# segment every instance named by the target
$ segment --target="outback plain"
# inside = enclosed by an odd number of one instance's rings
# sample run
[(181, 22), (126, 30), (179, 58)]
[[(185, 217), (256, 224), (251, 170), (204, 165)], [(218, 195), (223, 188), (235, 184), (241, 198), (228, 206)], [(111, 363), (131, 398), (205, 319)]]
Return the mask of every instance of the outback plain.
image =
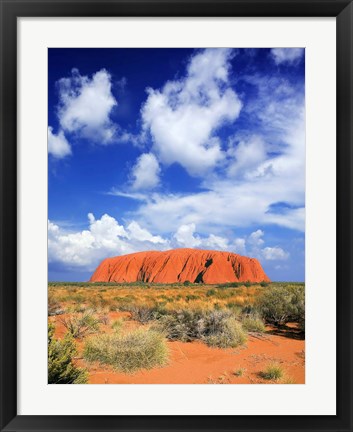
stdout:
[(134, 384), (301, 384), (305, 383), (305, 288), (303, 283), (237, 282), (219, 284), (185, 283), (159, 284), (138, 282), (132, 283), (48, 283), (48, 338), (49, 360), (48, 383)]

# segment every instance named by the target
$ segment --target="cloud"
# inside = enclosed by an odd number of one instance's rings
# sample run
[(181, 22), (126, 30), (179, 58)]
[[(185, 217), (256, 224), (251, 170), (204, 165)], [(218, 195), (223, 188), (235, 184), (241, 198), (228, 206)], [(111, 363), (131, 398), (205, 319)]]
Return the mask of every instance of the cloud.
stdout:
[(133, 179), (132, 185), (132, 189), (136, 190), (147, 189), (151, 189), (155, 187), (159, 184), (159, 179), (160, 169), (159, 164), (155, 156), (151, 153), (145, 153), (140, 156), (137, 160), (136, 164), (133, 166), (131, 175)]
[(106, 144), (112, 141), (116, 132), (117, 128), (110, 119), (112, 108), (118, 104), (112, 93), (111, 76), (104, 68), (97, 72), (90, 78), (87, 76), (82, 76), (77, 69), (72, 69), (72, 73), (70, 77), (60, 79), (57, 83), (59, 94), (58, 116), (60, 124), (63, 130), (70, 133), (75, 133), (81, 136), (102, 144)]
[(125, 225), (121, 224), (114, 218), (105, 213), (99, 220), (95, 218), (93, 214), (89, 212), (88, 217), (89, 225), (87, 229), (79, 230), (70, 229), (67, 224), (61, 224), (48, 221), (48, 258), (49, 264), (60, 264), (65, 266), (66, 270), (75, 269), (93, 271), (102, 260), (109, 257), (147, 250), (164, 250), (181, 247), (217, 250), (224, 250), (244, 255), (255, 257), (261, 260), (272, 261), (286, 260), (290, 255), (279, 246), (266, 246), (263, 238), (265, 233), (260, 229), (243, 238), (231, 238), (210, 233), (208, 236), (197, 233), (196, 224), (181, 225), (175, 232), (171, 232), (163, 236), (154, 234), (134, 220)]
[(206, 248), (215, 249), (220, 249), (224, 250), (228, 249), (228, 239), (212, 234), (210, 234), (208, 238), (204, 239), (203, 244)]
[(256, 135), (249, 137), (248, 141), (241, 140), (235, 144), (236, 138), (232, 137), (230, 141), (230, 146), (227, 152), (228, 157), (230, 157), (230, 162), (227, 169), (227, 176), (232, 177), (247, 174), (258, 167), (260, 163), (264, 162), (267, 156), (264, 142), (262, 138)]
[(246, 240), (243, 238), (236, 238), (234, 241), (234, 243), (233, 248), (235, 253), (242, 255), (246, 255)]
[(176, 233), (175, 232), (174, 237), (178, 244), (188, 248), (193, 248), (199, 246), (201, 243), (201, 239), (197, 237), (194, 236), (194, 234), (196, 229), (196, 225), (194, 224), (190, 224), (186, 225), (181, 225), (178, 229)]
[(262, 254), (265, 260), (285, 260), (289, 257), (289, 253), (285, 252), (282, 248), (278, 247), (267, 247), (262, 250)]
[(88, 229), (75, 231), (57, 223), (48, 220), (48, 262), (64, 264), (67, 269), (78, 268), (93, 271), (103, 258), (147, 250), (164, 250), (179, 247), (228, 250), (228, 239), (212, 234), (206, 237), (195, 233), (196, 225), (180, 226), (175, 233), (171, 233), (166, 237), (153, 234), (136, 221), (132, 221), (125, 226), (120, 224), (116, 219), (105, 213), (99, 220), (95, 218), (93, 214), (89, 212), (88, 217), (89, 225)]
[(289, 258), (289, 253), (283, 250), (281, 247), (277, 246), (272, 247), (266, 246), (265, 248), (265, 242), (263, 238), (265, 234), (263, 230), (258, 229), (258, 230), (253, 232), (248, 236), (244, 238), (236, 238), (233, 243), (232, 249), (237, 253), (257, 258), (261, 260), (271, 261), (286, 260)]
[(304, 54), (304, 49), (302, 48), (275, 48), (271, 49), (271, 54), (273, 58), (273, 59), (277, 65), (285, 63), (291, 64), (295, 64), (298, 63), (303, 56)]
[[(281, 182), (272, 177), (237, 183), (220, 180), (212, 183), (209, 190), (187, 194), (166, 194), (156, 193), (146, 198), (134, 213), (134, 217), (138, 220), (142, 220), (151, 229), (159, 232), (170, 231), (176, 226), (193, 223), (197, 224), (202, 232), (210, 232), (215, 226), (230, 227), (245, 227), (256, 224), (260, 225), (273, 224), (302, 231), (304, 230), (304, 210), (301, 206), (303, 202), (303, 191), (300, 187), (301, 179), (293, 178), (291, 183), (284, 176)], [(299, 208), (288, 208), (285, 212), (279, 213), (271, 209), (272, 204), (278, 202), (286, 202), (290, 196), (291, 202)]]
[(248, 239), (248, 243), (254, 247), (260, 247), (262, 244), (263, 246), (264, 241), (262, 237), (264, 236), (264, 232), (262, 230), (258, 229), (257, 231), (251, 233)]
[(149, 231), (143, 228), (135, 221), (133, 221), (128, 225), (127, 229), (129, 233), (129, 238), (143, 242), (150, 242), (154, 244), (165, 244), (168, 242), (160, 236), (156, 236), (152, 235)]
[(53, 128), (49, 126), (48, 129), (48, 153), (54, 157), (60, 159), (71, 154), (71, 147), (66, 138), (62, 130), (60, 130), (56, 136), (53, 132)]
[[(196, 224), (202, 232), (211, 232), (216, 227), (246, 227), (254, 225), (276, 225), (304, 232), (305, 224), (305, 120), (303, 83), (297, 81), (293, 84), (280, 78), (254, 75), (241, 78), (254, 88), (254, 95), (244, 106), (242, 113), (249, 121), (246, 131), (239, 130), (231, 136), (222, 169), (218, 170), (211, 175), (204, 175), (200, 190), (189, 193), (154, 193), (144, 199), (134, 213), (135, 220), (142, 220), (149, 229), (159, 232), (169, 232), (176, 226)], [(287, 209), (280, 211), (276, 208), (276, 203), (288, 203)], [(199, 162), (198, 158), (193, 153), (193, 161)]]
[(201, 175), (213, 168), (224, 159), (225, 155), (221, 148), (220, 138), (216, 135), (218, 128), (228, 122), (233, 122), (239, 115), (242, 105), (235, 91), (229, 86), (228, 75), (230, 66), (229, 61), (232, 54), (229, 49), (207, 49), (196, 54), (190, 59), (185, 77), (181, 79), (167, 82), (161, 90), (148, 88), (148, 97), (141, 111), (144, 131), (150, 131), (153, 143), (153, 149), (158, 155), (161, 162), (167, 165), (177, 162), (185, 168), (190, 175), (196, 176)]
[(203, 237), (195, 233), (196, 229), (196, 225), (192, 223), (187, 225), (181, 225), (176, 232), (173, 237), (176, 242), (175, 246), (181, 247), (192, 248), (217, 249), (226, 250), (228, 247), (228, 239), (212, 234), (207, 237)]
[(103, 259), (109, 256), (115, 256), (135, 252), (141, 250), (168, 248), (168, 242), (159, 236), (154, 236), (144, 229), (136, 222), (131, 222), (126, 228), (118, 223), (116, 219), (106, 214), (96, 220), (93, 214), (89, 212), (88, 216), (89, 224), (89, 228), (81, 231), (69, 231), (55, 223), (48, 221), (48, 257), (49, 263), (62, 263), (68, 268), (80, 267), (92, 271), (98, 264)]

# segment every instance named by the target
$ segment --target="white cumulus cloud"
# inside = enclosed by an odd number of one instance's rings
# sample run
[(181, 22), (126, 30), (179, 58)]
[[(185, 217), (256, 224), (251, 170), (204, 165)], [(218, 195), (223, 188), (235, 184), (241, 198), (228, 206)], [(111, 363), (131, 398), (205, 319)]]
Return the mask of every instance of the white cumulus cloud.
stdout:
[(230, 162), (227, 171), (228, 176), (232, 177), (241, 175), (242, 174), (248, 175), (248, 173), (257, 168), (260, 164), (266, 160), (266, 153), (265, 144), (262, 138), (258, 136), (253, 136), (247, 141), (241, 140), (235, 146), (233, 140), (231, 140), (232, 145), (227, 152), (227, 154), (230, 158)]
[(257, 247), (261, 246), (264, 242), (264, 241), (262, 237), (264, 236), (264, 232), (262, 230), (258, 229), (257, 231), (251, 233), (248, 239), (248, 243), (251, 245), (255, 247)]
[(80, 267), (90, 271), (94, 270), (101, 260), (107, 257), (125, 254), (143, 250), (161, 248), (168, 248), (168, 242), (159, 236), (154, 236), (140, 226), (135, 222), (131, 222), (126, 228), (122, 225), (114, 218), (106, 214), (99, 219), (95, 219), (94, 214), (90, 213), (88, 214), (89, 228), (81, 231), (68, 231), (53, 222), (48, 221), (48, 255), (50, 263), (62, 263), (69, 267)]
[(196, 228), (195, 224), (190, 224), (186, 225), (186, 224), (180, 226), (174, 236), (179, 245), (189, 248), (193, 248), (201, 245), (201, 239), (194, 235)]
[(289, 64), (294, 64), (300, 60), (304, 54), (304, 49), (302, 48), (274, 48), (272, 49), (271, 50), (271, 54), (276, 64), (288, 63)]
[(257, 258), (261, 260), (273, 261), (278, 260), (285, 260), (289, 258), (289, 253), (283, 250), (281, 247), (277, 246), (272, 247), (268, 246), (265, 247), (265, 241), (263, 238), (265, 234), (262, 230), (258, 229), (247, 236), (243, 238), (236, 238), (233, 243), (232, 248), (235, 252), (241, 254), (251, 256)]
[(63, 130), (68, 132), (80, 134), (80, 136), (85, 137), (102, 144), (109, 143), (114, 137), (116, 131), (116, 127), (110, 119), (110, 113), (117, 102), (112, 93), (111, 88), (112, 86), (110, 74), (104, 69), (97, 72), (90, 78), (87, 76), (82, 76), (77, 69), (73, 69), (70, 77), (60, 79), (57, 84), (59, 92), (59, 100), (58, 115), (60, 124)]
[(109, 257), (147, 250), (164, 250), (181, 247), (221, 250), (229, 250), (228, 239), (211, 233), (207, 236), (196, 235), (196, 228), (195, 224), (180, 226), (175, 233), (170, 233), (164, 237), (153, 234), (134, 220), (124, 226), (108, 214), (104, 214), (100, 219), (96, 219), (93, 214), (89, 212), (88, 217), (89, 225), (87, 229), (81, 230), (69, 230), (57, 223), (48, 220), (48, 257), (49, 263), (59, 263), (64, 265), (68, 268), (78, 268), (93, 271), (102, 259)]
[(242, 105), (236, 93), (229, 85), (228, 79), (229, 63), (231, 51), (227, 49), (207, 49), (192, 56), (187, 69), (186, 76), (181, 79), (167, 82), (161, 90), (148, 88), (148, 97), (141, 111), (144, 130), (150, 132), (153, 142), (153, 148), (163, 163), (168, 165), (176, 162), (180, 164), (192, 175), (201, 175), (217, 165), (226, 156), (221, 147), (220, 140), (216, 133), (218, 128), (227, 122), (232, 122), (238, 117)]
[(160, 167), (158, 162), (154, 154), (150, 153), (145, 153), (140, 156), (137, 160), (136, 164), (133, 166), (131, 175), (133, 179), (132, 185), (132, 189), (136, 190), (151, 189), (155, 187), (159, 184)]
[(233, 249), (237, 254), (244, 255), (246, 254), (246, 240), (243, 238), (236, 238), (234, 241)]
[(279, 247), (265, 247), (262, 251), (262, 253), (263, 257), (267, 260), (286, 260), (289, 256), (289, 254)]
[(181, 225), (173, 236), (177, 246), (192, 248), (217, 249), (215, 250), (220, 249), (224, 250), (228, 248), (228, 239), (224, 238), (211, 233), (210, 235), (206, 237), (196, 234), (196, 225), (193, 223)]
[(150, 242), (154, 244), (165, 244), (168, 242), (160, 236), (155, 236), (151, 234), (148, 230), (141, 227), (136, 221), (132, 221), (127, 227), (127, 229), (129, 233), (129, 238), (143, 242), (148, 241), (146, 242)]
[[(236, 227), (272, 224), (304, 232), (305, 223), (305, 117), (303, 88), (276, 78), (253, 76), (243, 79), (255, 87), (258, 96), (243, 108), (246, 115), (254, 119), (259, 126), (255, 135), (240, 139), (232, 136), (227, 153), (227, 160), (229, 164), (222, 173), (205, 176), (202, 185), (202, 190), (189, 193), (156, 193), (144, 200), (135, 213), (136, 218), (141, 219), (152, 230), (170, 231), (176, 226), (195, 223), (202, 232), (208, 232), (213, 226)], [(288, 203), (287, 208), (280, 211), (276, 208), (276, 203)], [(191, 158), (199, 163), (196, 151)]]
[(52, 127), (48, 126), (48, 153), (54, 157), (60, 159), (71, 154), (71, 147), (65, 136), (63, 131), (61, 129), (57, 135), (54, 134)]

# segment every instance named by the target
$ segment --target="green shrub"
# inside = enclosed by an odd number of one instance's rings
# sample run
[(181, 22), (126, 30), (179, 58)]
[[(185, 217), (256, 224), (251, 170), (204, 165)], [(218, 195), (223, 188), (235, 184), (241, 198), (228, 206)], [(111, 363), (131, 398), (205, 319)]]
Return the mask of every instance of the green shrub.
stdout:
[(241, 306), (236, 302), (227, 302), (225, 306), (231, 310), (233, 315), (237, 317), (241, 315), (242, 311), (242, 306)]
[(218, 299), (226, 299), (234, 296), (234, 290), (228, 289), (224, 289), (220, 288), (215, 291), (214, 296), (215, 297)]
[(305, 323), (305, 289), (303, 285), (290, 285), (288, 286), (277, 286), (269, 288), (257, 301), (257, 306), (262, 316), (266, 321), (275, 325), (282, 325), (290, 321), (295, 321), (301, 323)]
[(268, 380), (279, 380), (283, 377), (284, 373), (283, 369), (278, 363), (274, 362), (273, 362), (269, 364), (268, 365), (264, 371), (260, 372), (260, 376), (265, 379)]
[(241, 283), (239, 282), (230, 282), (226, 283), (220, 284), (219, 283), (218, 288), (232, 288), (241, 286)]
[(206, 292), (206, 296), (209, 297), (214, 296), (216, 294), (216, 290), (214, 289), (210, 289)]
[(87, 361), (92, 362), (97, 361), (101, 363), (110, 365), (118, 370), (129, 373), (134, 372), (140, 369), (150, 369), (154, 367), (166, 365), (168, 357), (168, 350), (164, 336), (160, 333), (153, 330), (138, 329), (126, 334), (106, 334), (94, 336), (87, 340), (84, 347), (84, 357)]
[(194, 300), (196, 300), (200, 299), (200, 296), (189, 294), (190, 295), (186, 295), (185, 300), (187, 302)]
[(155, 327), (164, 333), (169, 340), (178, 340), (186, 342), (196, 339), (199, 335), (198, 322), (200, 315), (198, 312), (190, 310), (180, 310), (171, 312), (161, 317)]
[(232, 314), (230, 310), (223, 310), (205, 311), (182, 310), (175, 311), (161, 317), (155, 327), (166, 334), (167, 338), (171, 340), (179, 340), (184, 342), (188, 342), (197, 339), (203, 340), (207, 344), (211, 346), (226, 347), (235, 347), (245, 342), (246, 336), (239, 322), (237, 322)]
[(158, 298), (158, 300), (160, 299), (165, 301), (165, 303), (172, 302), (174, 302), (174, 297), (169, 296), (162, 294), (164, 295), (160, 295)]
[(249, 304), (247, 304), (242, 306), (242, 314), (245, 315), (256, 315), (258, 314), (258, 310), (256, 306)]
[(76, 316), (73, 316), (60, 319), (60, 321), (71, 335), (75, 338), (81, 338), (89, 334), (97, 332), (99, 329), (100, 321), (93, 315), (91, 311), (87, 311), (83, 313)]
[(63, 340), (56, 340), (54, 337), (54, 326), (49, 323), (48, 330), (48, 384), (83, 384), (87, 382), (88, 374), (86, 370), (78, 368), (73, 364), (72, 359), (77, 353), (75, 344), (73, 338), (70, 334), (66, 334)]
[(191, 284), (192, 283), (188, 280), (184, 281), (183, 285), (186, 286), (190, 286)]
[(79, 293), (77, 293), (73, 292), (75, 293), (68, 296), (68, 300), (76, 304), (80, 304), (84, 302), (86, 297)]
[(249, 332), (254, 332), (261, 333), (265, 332), (265, 326), (262, 320), (258, 317), (253, 315), (248, 315), (250, 316), (245, 316), (242, 320), (242, 325), (245, 330)]
[(84, 312), (87, 308), (84, 305), (80, 304), (75, 304), (71, 306), (70, 305), (67, 311), (67, 312), (72, 313), (80, 313)]
[(125, 297), (121, 297), (117, 296), (113, 298), (114, 304), (116, 309), (122, 311), (130, 311), (131, 307), (132, 309), (132, 304), (134, 303), (134, 299), (131, 298), (127, 296)]
[(55, 295), (51, 292), (49, 290), (48, 297), (48, 316), (50, 316), (59, 315), (64, 313), (64, 310), (62, 309), (60, 304), (58, 300)]
[(164, 308), (165, 302), (164, 305), (161, 301), (161, 303), (154, 306), (135, 305), (130, 307), (129, 310), (132, 319), (144, 324), (150, 321), (158, 319), (166, 313)]
[(232, 317), (228, 317), (230, 318), (223, 319), (217, 327), (214, 332), (211, 332), (204, 337), (204, 339), (207, 345), (222, 348), (234, 348), (245, 343), (247, 339), (246, 333), (244, 331), (241, 324)]

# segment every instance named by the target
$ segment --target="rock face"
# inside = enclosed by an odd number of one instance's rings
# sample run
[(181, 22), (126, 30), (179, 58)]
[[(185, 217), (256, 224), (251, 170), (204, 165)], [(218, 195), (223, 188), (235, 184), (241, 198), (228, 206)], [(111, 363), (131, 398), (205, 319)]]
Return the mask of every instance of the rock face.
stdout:
[(257, 259), (245, 257), (233, 253), (210, 250), (186, 249), (175, 249), (166, 251), (153, 251), (141, 252), (109, 258), (102, 261), (91, 277), (90, 282), (135, 282), (140, 281), (154, 283), (173, 283), (189, 281), (193, 283), (206, 283), (211, 284), (244, 281), (257, 282), (270, 281)]

